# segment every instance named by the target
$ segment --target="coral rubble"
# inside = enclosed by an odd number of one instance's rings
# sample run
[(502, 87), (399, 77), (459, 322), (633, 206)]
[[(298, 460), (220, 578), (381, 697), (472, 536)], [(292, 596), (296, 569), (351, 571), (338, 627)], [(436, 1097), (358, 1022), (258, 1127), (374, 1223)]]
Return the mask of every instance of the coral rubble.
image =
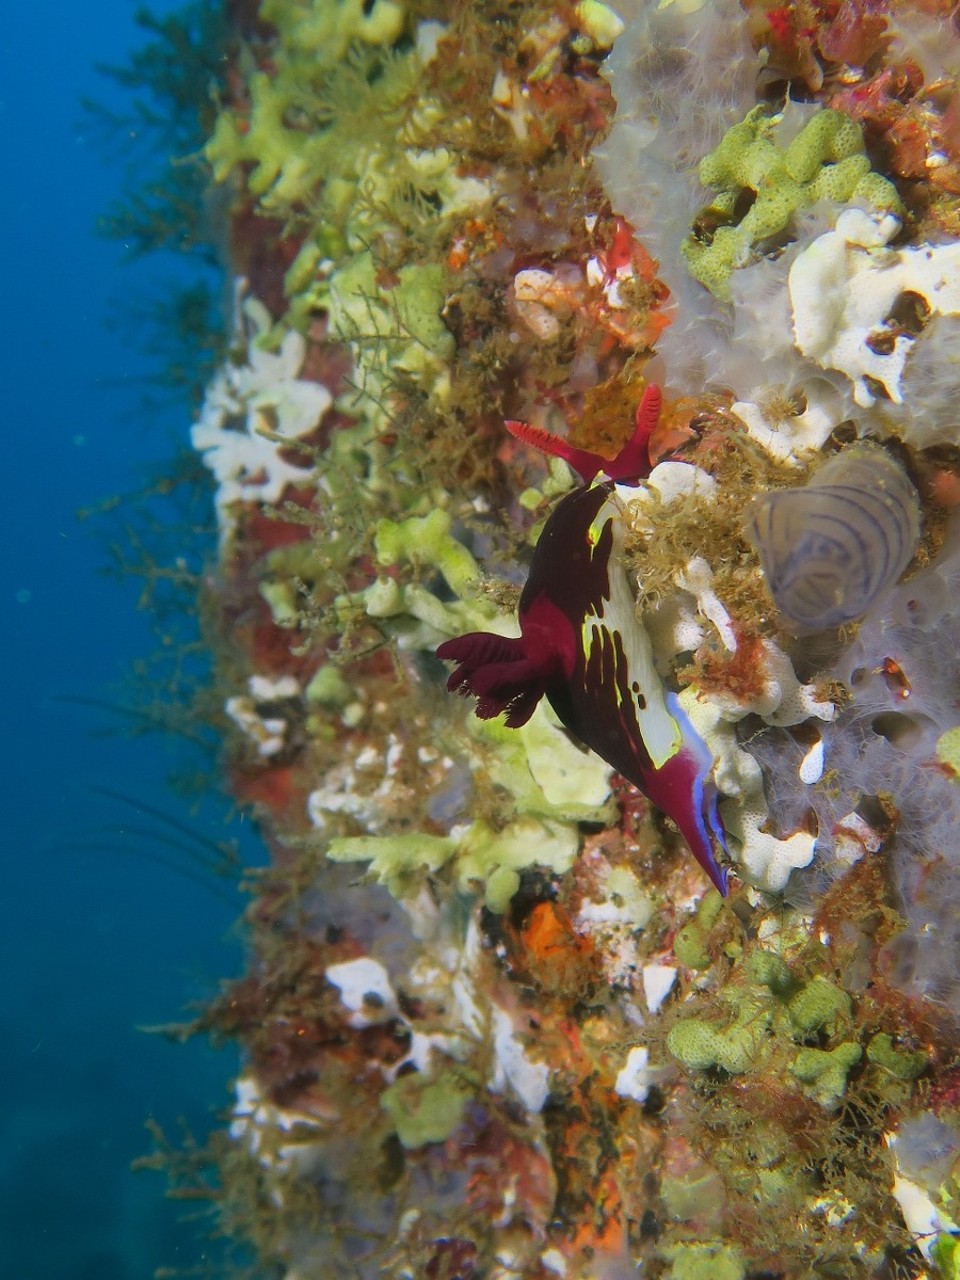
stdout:
[[(255, 815), (271, 857), (248, 910), (250, 964), (196, 1023), (245, 1053), (221, 1171), (221, 1219), (276, 1276), (543, 1279), (956, 1276), (960, 1214), (960, 610), (958, 361), (952, 345), (960, 302), (960, 33), (947, 0), (744, 0), (600, 3), (268, 0), (234, 17), (239, 36), (205, 155), (213, 182), (229, 194), (235, 301), (230, 352), (210, 384), (192, 438), (216, 480), (221, 543), (213, 593), (230, 788)], [(615, 458), (650, 385), (665, 387), (664, 411), (649, 441), (650, 475), (608, 492), (614, 556), (665, 695), (702, 746), (726, 833), (729, 897), (709, 887), (672, 824), (541, 705), (508, 723), (446, 694), (437, 646), (471, 632), (489, 664), (518, 651), (517, 601), (542, 530), (574, 479), (561, 458), (544, 459), (527, 441), (562, 435), (567, 456)], [(579, 590), (583, 559), (564, 542), (550, 590)], [(597, 715), (615, 714), (620, 694), (596, 699)]]

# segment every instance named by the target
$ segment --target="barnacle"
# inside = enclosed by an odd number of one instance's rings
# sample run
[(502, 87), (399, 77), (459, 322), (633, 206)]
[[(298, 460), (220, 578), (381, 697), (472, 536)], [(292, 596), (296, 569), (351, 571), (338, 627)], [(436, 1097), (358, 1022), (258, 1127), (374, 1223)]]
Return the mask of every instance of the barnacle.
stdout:
[(898, 462), (885, 452), (869, 445), (856, 445), (836, 456), (806, 485), (796, 489), (767, 492), (754, 499), (746, 531), (759, 550), (766, 581), (786, 627), (798, 634), (814, 633), (862, 617), (905, 570), (918, 547), (920, 528), (918, 495)]

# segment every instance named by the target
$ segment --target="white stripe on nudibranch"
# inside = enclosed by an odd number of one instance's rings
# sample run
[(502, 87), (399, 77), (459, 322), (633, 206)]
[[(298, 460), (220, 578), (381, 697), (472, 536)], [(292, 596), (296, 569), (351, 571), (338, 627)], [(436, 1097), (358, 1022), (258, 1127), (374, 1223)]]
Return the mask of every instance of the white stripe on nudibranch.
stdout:
[(595, 647), (609, 645), (615, 654), (614, 638), (619, 637), (626, 664), (626, 685), (632, 692), (632, 708), (642, 740), (654, 768), (658, 769), (680, 751), (683, 743), (681, 726), (668, 709), (665, 690), (654, 663), (652, 644), (648, 634), (637, 616), (636, 601), (623, 565), (623, 544), (622, 505), (613, 493), (598, 511), (589, 533), (591, 545), (596, 546), (606, 524), (611, 521), (613, 538), (608, 565), (609, 596), (605, 598), (600, 612), (586, 616), (582, 626), (582, 640), (585, 660), (588, 666)]

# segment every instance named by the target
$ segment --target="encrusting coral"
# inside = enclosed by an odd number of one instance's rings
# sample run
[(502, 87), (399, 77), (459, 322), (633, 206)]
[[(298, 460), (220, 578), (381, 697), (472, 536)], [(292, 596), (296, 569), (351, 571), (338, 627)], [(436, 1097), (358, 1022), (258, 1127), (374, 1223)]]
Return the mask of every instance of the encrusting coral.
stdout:
[[(210, 384), (193, 436), (218, 486), (218, 692), (233, 731), (225, 746), (231, 792), (254, 812), (271, 854), (249, 909), (250, 965), (195, 1024), (244, 1048), (220, 1191), (221, 1220), (278, 1276), (594, 1280), (955, 1275), (960, 1166), (957, 805), (957, 450), (955, 324), (957, 38), (952, 21), (889, 4), (598, 3), (267, 0), (246, 18), (205, 155), (213, 181), (229, 191), (237, 303), (231, 352)], [(861, 478), (866, 456), (877, 501), (817, 503), (818, 475)], [(803, 537), (782, 513), (803, 508)]]

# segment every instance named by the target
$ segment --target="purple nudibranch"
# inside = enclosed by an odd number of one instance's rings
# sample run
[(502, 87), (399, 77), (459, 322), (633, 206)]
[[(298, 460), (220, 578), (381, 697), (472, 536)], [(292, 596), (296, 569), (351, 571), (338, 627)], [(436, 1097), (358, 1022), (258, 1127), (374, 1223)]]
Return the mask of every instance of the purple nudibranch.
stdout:
[(721, 894), (727, 894), (726, 874), (714, 857), (714, 844), (727, 851), (713, 776), (714, 758), (656, 672), (650, 640), (636, 616), (635, 601), (623, 563), (621, 508), (615, 485), (633, 485), (650, 474), (649, 439), (660, 415), (660, 388), (647, 386), (638, 409), (634, 434), (614, 460), (571, 447), (564, 440), (522, 423), (508, 422), (506, 428), (519, 438), (566, 460), (586, 482), (564, 497), (549, 516), (536, 547), (518, 609), (521, 636), (515, 639), (478, 631), (442, 643), (436, 654), (457, 664), (446, 688), (477, 699), (476, 714), (484, 720), (505, 712), (507, 726), (518, 728), (528, 721), (541, 697), (546, 696), (564, 726), (633, 784), (675, 822), (697, 860)]

